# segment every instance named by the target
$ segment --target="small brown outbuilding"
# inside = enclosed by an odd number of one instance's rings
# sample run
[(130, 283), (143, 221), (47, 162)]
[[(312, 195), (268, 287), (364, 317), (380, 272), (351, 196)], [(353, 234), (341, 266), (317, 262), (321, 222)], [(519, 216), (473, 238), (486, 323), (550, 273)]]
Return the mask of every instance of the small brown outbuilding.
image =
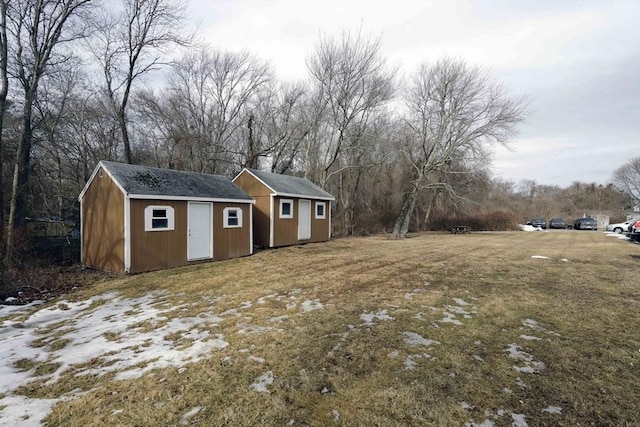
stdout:
[(119, 163), (102, 161), (98, 165), (79, 196), (81, 208), (81, 257), (83, 265), (107, 271), (135, 273), (181, 266), (200, 260), (221, 260), (253, 254), (253, 234), (252, 229), (253, 199), (226, 177)]
[(255, 199), (253, 222), (254, 236), (254, 241), (257, 246), (268, 247), (276, 247), (311, 242), (328, 241), (331, 237), (331, 202), (335, 200), (333, 196), (305, 178), (266, 172), (253, 169), (245, 169), (234, 178), (233, 182)]

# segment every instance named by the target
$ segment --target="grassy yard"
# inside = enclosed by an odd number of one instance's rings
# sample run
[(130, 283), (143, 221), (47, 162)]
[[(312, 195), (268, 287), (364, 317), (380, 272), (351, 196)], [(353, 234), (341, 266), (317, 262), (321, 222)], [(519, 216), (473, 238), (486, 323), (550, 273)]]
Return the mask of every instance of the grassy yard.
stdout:
[[(13, 363), (15, 369), (29, 375), (29, 380), (0, 394), (0, 410), (21, 400), (55, 399), (44, 421), (50, 426), (131, 425), (307, 425), (420, 426), (503, 425), (626, 426), (640, 424), (640, 246), (593, 231), (526, 233), (421, 234), (400, 242), (381, 237), (337, 239), (327, 243), (263, 251), (246, 258), (133, 276), (100, 283), (52, 305), (80, 319), (41, 325), (28, 345), (39, 352)], [(33, 325), (37, 312), (9, 315), (12, 327)], [(89, 330), (110, 319), (114, 322), (84, 347), (79, 346)], [(91, 328), (82, 330), (79, 321), (91, 315)], [(154, 347), (162, 351), (137, 359)], [(78, 354), (93, 351), (83, 360)]]

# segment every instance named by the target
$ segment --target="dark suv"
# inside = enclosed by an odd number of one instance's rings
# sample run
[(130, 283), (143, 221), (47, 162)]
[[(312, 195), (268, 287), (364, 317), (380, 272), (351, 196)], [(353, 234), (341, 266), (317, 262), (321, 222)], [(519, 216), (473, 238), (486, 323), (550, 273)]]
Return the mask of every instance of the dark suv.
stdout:
[(579, 218), (574, 221), (574, 229), (579, 230), (597, 230), (597, 222), (595, 219), (588, 217), (582, 217), (584, 218)]
[(534, 227), (539, 227), (543, 229), (546, 229), (546, 223), (545, 219), (541, 218), (535, 218), (531, 220), (529, 224)]
[(552, 218), (549, 222), (549, 228), (552, 229), (562, 229), (566, 228), (566, 224), (562, 218)]

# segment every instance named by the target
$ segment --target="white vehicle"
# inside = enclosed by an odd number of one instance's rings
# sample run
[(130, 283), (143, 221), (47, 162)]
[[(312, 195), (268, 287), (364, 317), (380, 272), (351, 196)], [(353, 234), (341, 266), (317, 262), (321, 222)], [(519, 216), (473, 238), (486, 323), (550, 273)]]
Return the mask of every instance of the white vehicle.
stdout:
[(607, 231), (612, 231), (619, 234), (623, 232), (627, 232), (631, 231), (631, 226), (638, 220), (636, 219), (632, 220), (630, 220), (620, 223), (613, 224), (609, 224), (606, 228)]

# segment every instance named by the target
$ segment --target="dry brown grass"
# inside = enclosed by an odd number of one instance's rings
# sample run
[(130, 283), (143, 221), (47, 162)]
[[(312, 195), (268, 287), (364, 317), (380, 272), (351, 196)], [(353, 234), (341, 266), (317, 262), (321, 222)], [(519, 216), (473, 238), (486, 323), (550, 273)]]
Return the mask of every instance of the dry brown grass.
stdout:
[[(88, 393), (58, 404), (46, 421), (50, 425), (243, 425), (336, 425), (461, 425), (489, 420), (498, 425), (511, 425), (513, 414), (523, 414), (529, 425), (637, 425), (640, 415), (640, 246), (592, 232), (421, 234), (400, 242), (381, 237), (338, 239), (331, 242), (264, 251), (247, 258), (133, 276), (102, 283), (74, 296), (78, 299), (113, 290), (132, 297), (160, 290), (176, 296), (188, 310), (171, 312), (170, 316), (218, 315), (224, 318), (211, 332), (223, 334), (230, 346), (212, 352), (208, 359), (188, 365), (186, 370), (171, 368), (150, 372), (138, 380), (112, 381), (112, 375), (90, 379), (63, 375), (57, 387), (22, 389), (27, 394), (50, 396), (79, 387)], [(526, 368), (527, 360), (509, 358), (507, 349), (516, 344), (532, 366), (544, 366), (534, 373), (519, 372), (513, 367)], [(249, 386), (266, 371), (272, 371), (274, 379), (266, 394), (254, 391)], [(437, 342), (430, 345), (411, 345), (407, 331)], [(317, 300), (324, 308), (307, 312), (301, 311), (302, 302)], [(562, 408), (562, 415), (542, 411), (551, 406)], [(442, 322), (450, 312), (461, 324)], [(199, 413), (184, 419), (184, 414), (199, 406)], [(379, 315), (367, 324), (361, 314)], [(551, 259), (532, 259), (537, 254)]]

